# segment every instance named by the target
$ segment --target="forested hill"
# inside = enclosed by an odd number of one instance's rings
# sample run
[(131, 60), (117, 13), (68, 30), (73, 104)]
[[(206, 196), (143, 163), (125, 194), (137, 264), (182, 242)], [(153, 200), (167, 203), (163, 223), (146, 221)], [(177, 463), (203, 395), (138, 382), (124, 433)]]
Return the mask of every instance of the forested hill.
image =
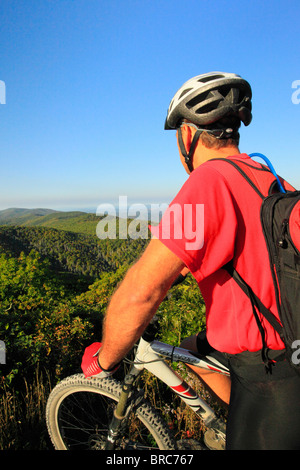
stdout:
[(12, 208), (7, 209), (0, 211), (0, 225), (5, 224), (21, 225), (29, 221), (45, 216), (49, 214), (56, 213), (57, 211), (50, 209), (34, 209)]
[[(0, 340), (5, 346), (5, 363), (0, 365), (0, 450), (51, 449), (45, 422), (45, 409), (49, 392), (58, 381), (71, 374), (81, 372), (80, 366), (84, 349), (93, 342), (101, 340), (102, 324), (110, 298), (129, 267), (140, 256), (150, 238), (121, 237), (100, 239), (96, 235), (97, 224), (108, 220), (94, 215), (83, 213), (64, 213), (39, 209), (35, 211), (2, 211), (0, 227)], [(181, 338), (190, 336), (205, 326), (204, 306), (199, 296), (197, 283), (190, 276), (183, 283), (173, 289), (166, 302), (162, 302), (158, 313), (160, 320), (160, 339), (174, 345), (180, 344)], [(128, 229), (135, 227), (136, 220), (128, 220)], [(173, 403), (174, 397), (170, 397), (166, 402)], [(144, 389), (151, 390), (148, 382)], [(161, 396), (165, 398), (165, 391), (161, 390)], [(191, 425), (184, 422), (184, 429)], [(174, 410), (180, 409), (174, 402)], [(124, 219), (121, 224), (124, 230)]]
[[(96, 227), (102, 217), (82, 212), (62, 212), (45, 209), (28, 210), (24, 209), (9, 209), (0, 212), (0, 252), (17, 257), (23, 252), (27, 255), (32, 250), (37, 251), (43, 258), (47, 258), (55, 270), (74, 273), (96, 279), (104, 272), (112, 271), (125, 264), (130, 264), (140, 255), (148, 240), (140, 239), (109, 238), (101, 240), (96, 236)], [(118, 218), (116, 224), (118, 230)]]
[(81, 211), (57, 211), (49, 209), (25, 209), (13, 208), (0, 211), (0, 225), (19, 226), (25, 227), (29, 226), (34, 227), (45, 227), (52, 228), (84, 234), (91, 235), (96, 235), (96, 227), (101, 217)]

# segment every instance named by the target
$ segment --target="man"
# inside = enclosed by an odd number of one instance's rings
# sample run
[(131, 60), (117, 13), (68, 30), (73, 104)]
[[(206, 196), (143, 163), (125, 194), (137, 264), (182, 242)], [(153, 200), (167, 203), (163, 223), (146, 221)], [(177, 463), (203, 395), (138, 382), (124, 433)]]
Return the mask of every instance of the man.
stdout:
[[(227, 160), (232, 160), (246, 172), (266, 197), (275, 177), (258, 163), (239, 151), (239, 128), (242, 121), (246, 127), (252, 120), (251, 89), (247, 81), (234, 74), (216, 72), (191, 78), (178, 90), (169, 106), (165, 129), (176, 129), (180, 156), (183, 165), (190, 176), (168, 208), (159, 226), (151, 228), (153, 237), (141, 258), (128, 272), (123, 282), (112, 298), (106, 316), (103, 341), (99, 354), (97, 343), (85, 353), (83, 369), (86, 376), (113, 372), (118, 364), (142, 334), (172, 284), (183, 270), (188, 268), (197, 281), (206, 305), (206, 331), (185, 340), (182, 346), (204, 353), (214, 354), (231, 368), (231, 380), (226, 377), (194, 368), (196, 372), (207, 385), (229, 408), (227, 428), (227, 449), (300, 449), (300, 377), (290, 369), (287, 361), (282, 360), (284, 344), (272, 326), (259, 315), (272, 369), (267, 375), (262, 359), (262, 336), (250, 301), (225, 268), (230, 261), (270, 311), (278, 318), (278, 313), (267, 251), (259, 219), (262, 199)], [(283, 181), (286, 188), (291, 188)]]

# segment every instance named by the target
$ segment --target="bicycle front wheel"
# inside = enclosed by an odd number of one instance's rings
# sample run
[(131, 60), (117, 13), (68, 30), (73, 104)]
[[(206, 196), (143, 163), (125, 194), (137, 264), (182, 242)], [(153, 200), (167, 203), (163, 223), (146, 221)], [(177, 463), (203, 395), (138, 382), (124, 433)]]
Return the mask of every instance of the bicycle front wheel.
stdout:
[[(47, 427), (52, 442), (56, 450), (103, 450), (105, 446), (108, 430), (116, 403), (121, 392), (121, 384), (111, 377), (102, 379), (94, 378), (87, 380), (83, 374), (76, 374), (61, 381), (52, 391), (47, 401), (46, 414)], [(115, 450), (147, 450), (151, 449), (172, 450), (177, 447), (165, 422), (152, 406), (143, 399), (126, 420)]]

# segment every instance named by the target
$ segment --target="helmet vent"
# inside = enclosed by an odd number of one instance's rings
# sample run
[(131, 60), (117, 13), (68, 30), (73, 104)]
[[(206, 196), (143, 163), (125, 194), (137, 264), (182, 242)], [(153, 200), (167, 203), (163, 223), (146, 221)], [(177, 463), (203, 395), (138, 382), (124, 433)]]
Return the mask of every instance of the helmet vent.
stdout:
[(198, 81), (199, 82), (204, 83), (217, 79), (220, 79), (225, 77), (222, 75), (211, 75), (209, 76), (200, 78)]
[(191, 90), (192, 90), (192, 88), (188, 88), (184, 90), (181, 94), (178, 99), (181, 99), (185, 94)]
[[(205, 113), (217, 107), (218, 103), (222, 101), (224, 98), (217, 90), (213, 90), (205, 93), (200, 94), (189, 101), (186, 105), (188, 109), (194, 108), (194, 113), (195, 111), (198, 115), (199, 114)], [(195, 108), (200, 104), (202, 106), (198, 109)]]

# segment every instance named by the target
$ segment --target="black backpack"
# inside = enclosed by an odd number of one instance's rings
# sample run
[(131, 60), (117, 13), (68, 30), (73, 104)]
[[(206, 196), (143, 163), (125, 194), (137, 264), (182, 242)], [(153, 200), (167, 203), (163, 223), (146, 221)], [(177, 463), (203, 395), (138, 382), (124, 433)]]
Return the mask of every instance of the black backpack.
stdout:
[(250, 157), (259, 156), (265, 160), (276, 179), (272, 189), (277, 185), (276, 191), (265, 198), (241, 167), (231, 160), (223, 159), (235, 167), (263, 199), (261, 207), (260, 218), (268, 252), (281, 325), (273, 314), (267, 309), (249, 286), (235, 269), (231, 261), (224, 267), (248, 296), (252, 304), (253, 312), (262, 337), (263, 346), (262, 351), (262, 358), (268, 371), (271, 371), (272, 360), (268, 355), (268, 349), (265, 342), (264, 331), (256, 311), (261, 313), (277, 331), (285, 345), (285, 356), (293, 368), (300, 373), (300, 251), (300, 191), (285, 191), (270, 161), (263, 154), (251, 154)]

